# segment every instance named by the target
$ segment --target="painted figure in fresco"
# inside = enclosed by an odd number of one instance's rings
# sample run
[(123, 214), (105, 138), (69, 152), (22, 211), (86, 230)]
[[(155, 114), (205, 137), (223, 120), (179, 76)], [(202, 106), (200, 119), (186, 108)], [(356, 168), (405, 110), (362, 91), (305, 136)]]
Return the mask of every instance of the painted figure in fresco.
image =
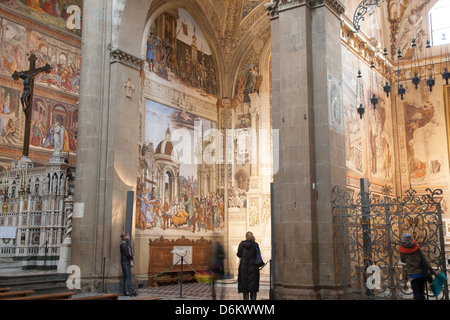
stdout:
[(66, 127), (64, 126), (62, 126), (63, 135), (62, 146), (63, 146), (62, 150), (66, 153), (70, 152), (69, 141), (68, 132)]
[[(201, 229), (203, 225), (204, 213), (202, 203), (197, 197), (196, 200), (196, 210), (195, 208), (196, 222), (198, 231), (201, 231)], [(194, 226), (193, 231), (194, 233), (195, 228)]]
[(420, 181), (424, 179), (428, 175), (439, 173), (441, 170), (441, 166), (444, 161), (433, 148), (439, 144), (438, 126), (434, 106), (427, 100), (422, 107), (418, 107), (408, 104), (405, 105), (405, 115), (407, 119), (406, 133), (408, 156), (409, 167), (411, 178)]
[(42, 138), (43, 140), (45, 130), (44, 129), (40, 120), (36, 120), (33, 125), (32, 128), (32, 134), (30, 142), (33, 146), (41, 146)]
[(147, 205), (145, 213), (148, 220), (148, 222), (152, 224), (152, 226), (156, 226), (155, 208), (156, 196), (156, 188), (153, 187), (151, 192), (149, 195), (147, 192), (145, 200)]
[(161, 211), (162, 216), (163, 220), (163, 230), (165, 230), (169, 228), (170, 214), (170, 208), (168, 200), (166, 196), (166, 200), (163, 205)]
[(26, 2), (26, 6), (34, 11), (38, 13), (45, 14), (46, 12), (41, 9), (39, 5), (39, 0), (27, 0)]
[(0, 114), (9, 114), (11, 111), (11, 97), (10, 93), (5, 91), (5, 88), (0, 88)]
[(244, 91), (245, 97), (245, 101), (243, 102), (249, 102), (249, 100), (248, 95), (253, 93), (255, 92), (255, 88), (258, 76), (258, 71), (257, 66), (253, 65), (250, 66), (249, 74), (248, 72)]
[(193, 204), (194, 206), (193, 199), (193, 198), (191, 190), (189, 190), (185, 197), (185, 211), (189, 214), (188, 225), (190, 228), (192, 225), (192, 219), (194, 211)]
[(146, 229), (151, 229), (156, 226), (155, 217), (153, 213), (153, 203), (155, 196), (155, 188), (152, 188), (151, 193), (147, 193), (145, 189), (142, 190), (142, 192), (138, 193), (138, 197), (141, 214), (140, 215), (141, 229), (145, 230)]
[(54, 11), (54, 0), (41, 0), (42, 4), (42, 9), (48, 14), (53, 15), (51, 16), (56, 16), (56, 15)]
[(5, 134), (3, 138), (4, 139), (8, 138), (10, 135), (14, 135), (17, 132), (16, 125), (13, 119), (11, 117), (8, 121), (8, 122), (5, 129)]
[(54, 143), (53, 134), (54, 133), (52, 133), (55, 126), (55, 124), (53, 124), (48, 128), (47, 133), (43, 141), (42, 146), (45, 148), (52, 148)]

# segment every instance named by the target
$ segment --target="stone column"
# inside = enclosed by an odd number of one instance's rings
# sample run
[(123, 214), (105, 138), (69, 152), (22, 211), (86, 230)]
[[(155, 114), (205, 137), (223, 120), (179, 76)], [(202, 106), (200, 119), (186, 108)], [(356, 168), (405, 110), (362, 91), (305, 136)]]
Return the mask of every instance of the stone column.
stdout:
[(107, 129), (106, 123), (108, 104), (105, 96), (109, 95), (109, 90), (104, 88), (109, 77), (105, 62), (109, 60), (109, 53), (107, 49), (108, 39), (108, 21), (106, 21), (109, 0), (85, 0), (83, 4), (82, 65), (79, 110), (79, 136), (77, 144), (77, 167), (74, 196), (74, 207), (71, 255), (71, 264), (80, 267), (83, 285), (90, 289), (94, 287), (91, 280), (97, 276), (101, 275), (102, 263), (103, 231), (109, 227), (104, 220), (102, 199), (105, 194), (105, 146), (107, 139), (105, 133)]
[(338, 0), (274, 0), (265, 6), (271, 18), (273, 95), (273, 129), (279, 132), (279, 154), (274, 153), (274, 162), (279, 161), (278, 171), (274, 173), (274, 223), (275, 299), (318, 299), (337, 298), (340, 290), (335, 281), (332, 218), (332, 190), (335, 185), (345, 186), (345, 140), (341, 129), (342, 121), (335, 121), (330, 116), (330, 99), (327, 86), (329, 75), (336, 81), (341, 81), (342, 75), (339, 15), (345, 10)]
[[(95, 290), (101, 288), (103, 262), (106, 258), (105, 272), (109, 284), (116, 284), (120, 279), (120, 235), (125, 229), (127, 191), (135, 191), (138, 172), (138, 150), (141, 97), (140, 73), (143, 63), (142, 58), (130, 53), (128, 48), (118, 47), (121, 43), (112, 42), (112, 20), (113, 2), (108, 0), (85, 0), (83, 4), (83, 20), (82, 67), (80, 97), (79, 139), (77, 149), (77, 166), (74, 202), (71, 264), (80, 267), (82, 289)], [(142, 267), (148, 262), (136, 261), (140, 265), (134, 268), (133, 273), (144, 273)]]

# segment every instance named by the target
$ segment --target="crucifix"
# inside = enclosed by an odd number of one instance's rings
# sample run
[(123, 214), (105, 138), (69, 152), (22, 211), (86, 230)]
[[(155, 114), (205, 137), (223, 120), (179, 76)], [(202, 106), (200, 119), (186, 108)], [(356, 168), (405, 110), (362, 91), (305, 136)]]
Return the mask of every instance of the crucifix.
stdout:
[(34, 80), (37, 75), (43, 72), (49, 74), (52, 70), (51, 66), (48, 64), (41, 68), (36, 68), (36, 64), (37, 58), (33, 53), (29, 56), (30, 68), (28, 71), (24, 71), (18, 72), (16, 70), (12, 76), (15, 81), (22, 78), (24, 87), (21, 97), (20, 97), (22, 105), (23, 111), (25, 114), (26, 119), (23, 152), (24, 157), (29, 157), (29, 149), (31, 129), (32, 105), (33, 96), (34, 88)]

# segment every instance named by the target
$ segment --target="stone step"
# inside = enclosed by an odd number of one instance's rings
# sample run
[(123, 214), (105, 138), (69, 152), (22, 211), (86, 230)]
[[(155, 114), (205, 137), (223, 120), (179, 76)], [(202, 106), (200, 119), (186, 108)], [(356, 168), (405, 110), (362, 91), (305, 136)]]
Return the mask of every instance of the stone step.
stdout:
[(16, 272), (20, 272), (22, 269), (20, 262), (12, 260), (14, 259), (10, 257), (0, 257), (0, 275), (4, 273)]
[(15, 291), (26, 290), (33, 290), (40, 294), (47, 293), (55, 293), (65, 291), (67, 291), (66, 282), (67, 278), (67, 274), (60, 274), (53, 271), (52, 272), (46, 271), (23, 271), (21, 272), (0, 273), (0, 287), (8, 287)]

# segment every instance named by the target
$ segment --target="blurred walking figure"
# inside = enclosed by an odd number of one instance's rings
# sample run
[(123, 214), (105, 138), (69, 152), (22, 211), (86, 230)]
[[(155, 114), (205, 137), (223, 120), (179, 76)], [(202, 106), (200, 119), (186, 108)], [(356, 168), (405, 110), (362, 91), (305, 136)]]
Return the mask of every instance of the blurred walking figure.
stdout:
[(401, 238), (401, 242), (399, 250), (400, 252), (400, 261), (406, 264), (406, 272), (411, 283), (411, 288), (412, 286), (414, 300), (425, 300), (425, 283), (424, 272), (428, 269), (433, 276), (437, 276), (437, 274), (434, 270), (430, 264), (428, 260), (419, 248), (419, 244), (414, 240), (413, 241), (412, 235), (408, 233), (404, 233)]
[[(213, 273), (214, 277), (211, 283), (211, 295), (213, 300), (216, 300), (216, 291), (215, 282), (220, 279), (223, 279), (224, 275), (224, 265), (225, 253), (223, 245), (218, 241), (212, 246), (212, 255), (211, 272)], [(224, 296), (224, 291), (222, 286), (220, 293), (220, 300), (223, 300)]]
[(122, 241), (120, 246), (121, 260), (122, 272), (122, 276), (120, 286), (120, 292), (125, 296), (136, 296), (137, 294), (132, 284), (131, 277), (132, 277), (131, 270), (131, 262), (134, 258), (129, 240), (130, 236), (128, 232), (124, 232), (121, 236)]
[(260, 275), (259, 270), (259, 266), (255, 262), (257, 255), (258, 250), (259, 252), (259, 246), (257, 242), (255, 242), (255, 238), (252, 232), (247, 232), (246, 236), (246, 240), (242, 241), (239, 245), (237, 255), (240, 259), (239, 269), (238, 274), (238, 292), (243, 294), (243, 300), (256, 300), (259, 289)]

